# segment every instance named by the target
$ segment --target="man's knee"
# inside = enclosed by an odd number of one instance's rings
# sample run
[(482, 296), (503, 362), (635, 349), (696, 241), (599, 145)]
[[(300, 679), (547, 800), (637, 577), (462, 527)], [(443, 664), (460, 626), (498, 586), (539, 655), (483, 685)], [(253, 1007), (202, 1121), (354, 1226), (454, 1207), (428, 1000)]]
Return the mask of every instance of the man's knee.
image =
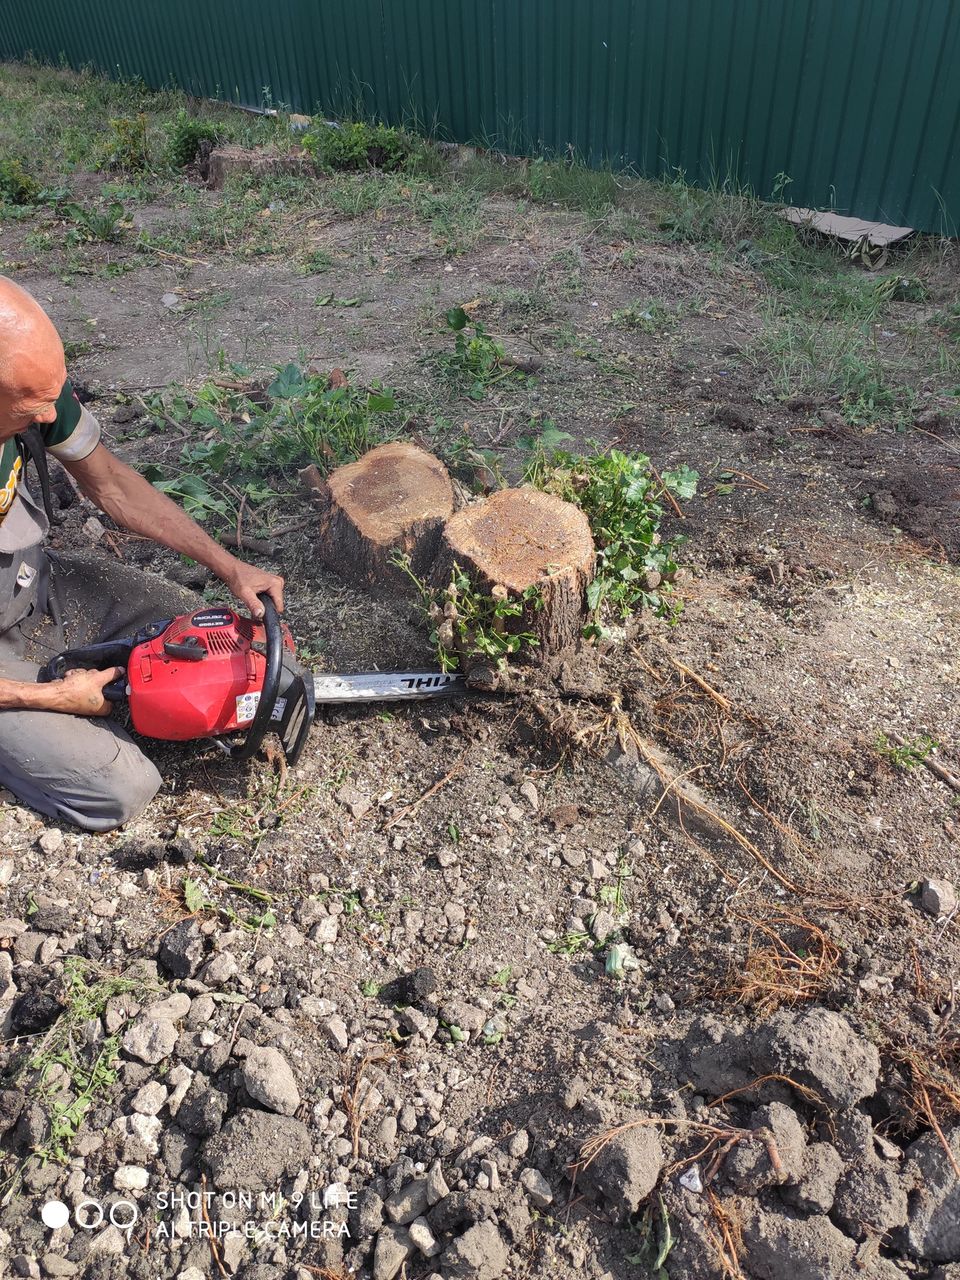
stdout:
[(61, 816), (88, 831), (97, 832), (109, 831), (137, 817), (151, 801), (161, 786), (162, 778), (153, 763), (131, 742), (122, 742), (117, 757), (111, 766), (98, 772), (80, 794), (74, 790), (61, 796), (57, 806)]

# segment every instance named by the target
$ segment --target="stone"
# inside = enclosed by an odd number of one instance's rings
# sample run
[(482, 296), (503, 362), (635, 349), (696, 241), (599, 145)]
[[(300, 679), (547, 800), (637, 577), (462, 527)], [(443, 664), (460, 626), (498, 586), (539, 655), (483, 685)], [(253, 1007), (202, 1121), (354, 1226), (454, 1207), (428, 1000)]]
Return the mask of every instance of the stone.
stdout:
[(60, 851), (64, 843), (64, 836), (62, 831), (57, 828), (52, 828), (43, 832), (40, 836), (38, 842), (40, 848), (46, 855), (52, 855)]
[(509, 1261), (509, 1249), (494, 1223), (485, 1221), (476, 1223), (444, 1250), (441, 1261), (442, 1271), (447, 1280), (497, 1280), (505, 1271)]
[[(906, 1176), (916, 1187), (910, 1198), (907, 1232), (907, 1245), (910, 1252), (920, 1258), (933, 1262), (960, 1262), (960, 1182), (936, 1134), (928, 1132), (907, 1148)], [(944, 1133), (956, 1163), (960, 1164), (960, 1125)]]
[(934, 917), (949, 916), (955, 912), (958, 904), (957, 893), (953, 884), (943, 879), (925, 879), (921, 885), (921, 905), (926, 912)]
[(397, 551), (410, 557), (410, 568), (417, 577), (425, 577), (433, 566), (444, 524), (454, 513), (453, 485), (442, 461), (408, 441), (396, 441), (373, 448), (355, 462), (336, 468), (319, 487), (319, 529), (315, 545), (322, 562), (360, 587), (389, 587), (409, 590), (409, 577), (392, 561)]
[(418, 1217), (409, 1224), (408, 1231), (410, 1240), (424, 1257), (433, 1257), (441, 1252), (441, 1247), (438, 1243), (425, 1217)]
[(221, 986), (232, 980), (239, 973), (239, 967), (235, 956), (228, 950), (224, 950), (208, 961), (200, 973), (200, 978), (206, 985), (214, 987)]
[(549, 1183), (540, 1171), (529, 1166), (521, 1172), (520, 1181), (531, 1202), (539, 1209), (546, 1209), (553, 1201), (553, 1193)]
[(845, 1017), (831, 1010), (813, 1006), (798, 1013), (783, 1011), (773, 1015), (765, 1026), (760, 1028), (752, 1050), (753, 1063), (765, 1072), (780, 1073), (814, 1090), (823, 1101), (839, 1109), (847, 1109), (876, 1092), (880, 1066), (880, 1058), (876, 1046), (856, 1033)]
[(228, 1119), (221, 1130), (206, 1142), (203, 1155), (215, 1188), (262, 1189), (274, 1186), (283, 1176), (297, 1174), (308, 1162), (313, 1150), (313, 1143), (307, 1127), (295, 1119), (245, 1107)]
[(205, 950), (205, 942), (198, 923), (191, 918), (181, 921), (163, 934), (158, 953), (159, 963), (172, 975), (179, 978), (189, 978), (195, 974), (203, 961)]
[(283, 1055), (272, 1046), (252, 1050), (245, 1059), (241, 1075), (243, 1084), (251, 1098), (271, 1110), (283, 1115), (293, 1115), (300, 1106), (300, 1095), (292, 1070)]
[(373, 1258), (373, 1280), (394, 1280), (414, 1251), (414, 1245), (407, 1230), (403, 1226), (383, 1226), (378, 1233)]
[(435, 1161), (428, 1171), (427, 1180), (427, 1196), (428, 1204), (433, 1206), (450, 1194), (449, 1187), (444, 1177), (440, 1161)]
[(337, 1015), (333, 1015), (325, 1020), (322, 1025), (331, 1046), (339, 1052), (345, 1052), (350, 1044), (346, 1026), (342, 1018)]
[(428, 1178), (415, 1178), (388, 1197), (384, 1204), (386, 1215), (397, 1225), (406, 1225), (422, 1215), (430, 1204), (428, 1197)]
[(509, 1137), (506, 1144), (507, 1153), (514, 1159), (520, 1159), (525, 1156), (529, 1148), (529, 1135), (526, 1130), (520, 1129)]
[(149, 1065), (155, 1065), (167, 1058), (173, 1051), (177, 1041), (177, 1032), (171, 1021), (152, 1019), (140, 1016), (131, 1024), (123, 1038), (123, 1049), (129, 1055)]
[(48, 1252), (41, 1257), (41, 1265), (44, 1275), (52, 1278), (63, 1277), (73, 1277), (79, 1269), (76, 1263), (59, 1254)]
[(148, 1006), (144, 1011), (146, 1016), (156, 1019), (174, 1021), (179, 1021), (187, 1017), (191, 1007), (191, 997), (184, 993), (175, 993)]
[(117, 1168), (114, 1173), (113, 1182), (115, 1189), (123, 1191), (143, 1191), (149, 1183), (149, 1174), (146, 1169), (135, 1165), (124, 1165)]
[(132, 1101), (131, 1105), (133, 1110), (141, 1115), (150, 1116), (156, 1116), (167, 1100), (168, 1091), (159, 1081), (150, 1081), (139, 1089)]

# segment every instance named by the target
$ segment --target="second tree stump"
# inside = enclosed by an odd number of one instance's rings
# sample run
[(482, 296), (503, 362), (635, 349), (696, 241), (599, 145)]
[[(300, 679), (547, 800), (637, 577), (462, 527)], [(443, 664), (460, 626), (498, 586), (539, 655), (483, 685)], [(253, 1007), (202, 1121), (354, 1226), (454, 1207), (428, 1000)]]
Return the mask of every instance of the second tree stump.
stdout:
[(556, 652), (578, 640), (587, 614), (586, 589), (594, 574), (595, 550), (589, 523), (580, 507), (530, 487), (501, 490), (453, 515), (444, 526), (432, 579), (436, 586), (446, 586), (456, 565), (466, 573), (476, 588), (487, 595), (498, 587), (518, 596), (529, 587), (538, 587), (544, 605), (530, 617), (543, 653)]

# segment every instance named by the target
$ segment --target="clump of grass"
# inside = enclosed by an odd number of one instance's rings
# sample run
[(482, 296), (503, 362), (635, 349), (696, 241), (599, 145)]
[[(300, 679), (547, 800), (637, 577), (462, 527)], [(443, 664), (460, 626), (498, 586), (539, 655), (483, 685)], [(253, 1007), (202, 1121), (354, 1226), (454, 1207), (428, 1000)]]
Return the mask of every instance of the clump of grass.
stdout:
[(762, 1018), (784, 1005), (789, 1006), (821, 998), (831, 987), (840, 961), (840, 950), (823, 930), (794, 911), (782, 908), (760, 918), (741, 917), (750, 927), (745, 960), (733, 964), (721, 994), (755, 1010)]
[(183, 168), (195, 162), (204, 141), (215, 145), (223, 139), (224, 128), (210, 120), (191, 115), (182, 107), (173, 119), (167, 122), (166, 129), (167, 152), (171, 163), (177, 168)]
[(598, 217), (608, 213), (617, 202), (618, 188), (615, 176), (609, 169), (594, 169), (576, 161), (565, 162), (553, 159), (535, 159), (529, 165), (527, 183), (530, 197), (538, 202), (558, 204), (577, 209), (589, 216)]
[[(67, 1161), (72, 1144), (87, 1114), (109, 1091), (116, 1079), (116, 1065), (119, 1059), (120, 1036), (116, 1034), (100, 1041), (88, 1042), (83, 1032), (85, 1026), (100, 1019), (111, 997), (145, 989), (142, 982), (111, 975), (101, 975), (91, 963), (79, 957), (71, 956), (64, 961), (64, 1008), (57, 1021), (25, 1064), (25, 1069), (37, 1075), (30, 1092), (48, 1113), (48, 1132), (34, 1152), (43, 1160)], [(51, 1076), (58, 1078), (60, 1083), (50, 1081)]]
[(679, 570), (674, 554), (681, 540), (664, 541), (659, 530), (665, 512), (663, 503), (695, 496), (698, 474), (686, 466), (660, 474), (656, 472), (647, 456), (600, 448), (586, 458), (551, 447), (558, 434), (548, 423), (539, 439), (530, 443), (530, 456), (524, 472), (524, 482), (579, 505), (588, 518), (597, 548), (596, 574), (587, 591), (587, 603), (592, 615), (584, 633), (594, 639), (606, 634), (606, 620), (624, 621), (644, 606), (663, 616), (674, 616), (680, 605), (672, 598), (670, 585)]
[(926, 759), (941, 745), (927, 733), (910, 740), (892, 742), (885, 733), (879, 732), (874, 745), (876, 752), (897, 767), (909, 771), (923, 764)]
[(34, 204), (40, 195), (40, 185), (27, 170), (22, 160), (15, 156), (0, 157), (0, 202), (18, 205)]
[(391, 172), (405, 168), (423, 146), (420, 140), (400, 129), (382, 124), (359, 121), (341, 123), (317, 121), (308, 133), (303, 136), (303, 145), (322, 168), (331, 171), (376, 169)]
[(672, 310), (656, 300), (645, 303), (636, 302), (620, 310), (613, 312), (612, 319), (618, 326), (650, 334), (657, 333), (675, 321), (676, 315)]

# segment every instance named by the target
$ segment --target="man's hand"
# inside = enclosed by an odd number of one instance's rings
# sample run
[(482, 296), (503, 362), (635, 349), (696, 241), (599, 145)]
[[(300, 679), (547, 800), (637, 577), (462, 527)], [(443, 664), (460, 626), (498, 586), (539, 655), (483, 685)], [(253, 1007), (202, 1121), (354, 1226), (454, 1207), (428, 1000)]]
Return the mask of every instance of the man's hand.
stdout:
[(270, 595), (278, 611), (282, 614), (284, 606), (283, 590), (284, 586), (283, 578), (242, 561), (236, 560), (230, 571), (224, 575), (223, 580), (236, 597), (247, 607), (254, 619), (262, 619), (264, 611), (263, 606), (257, 595), (265, 592)]
[(55, 705), (49, 709), (80, 716), (109, 716), (114, 705), (104, 697), (103, 690), (105, 686), (124, 674), (125, 669), (121, 667), (112, 667), (105, 670), (90, 670), (76, 669), (69, 671), (63, 679), (47, 686), (55, 700)]

